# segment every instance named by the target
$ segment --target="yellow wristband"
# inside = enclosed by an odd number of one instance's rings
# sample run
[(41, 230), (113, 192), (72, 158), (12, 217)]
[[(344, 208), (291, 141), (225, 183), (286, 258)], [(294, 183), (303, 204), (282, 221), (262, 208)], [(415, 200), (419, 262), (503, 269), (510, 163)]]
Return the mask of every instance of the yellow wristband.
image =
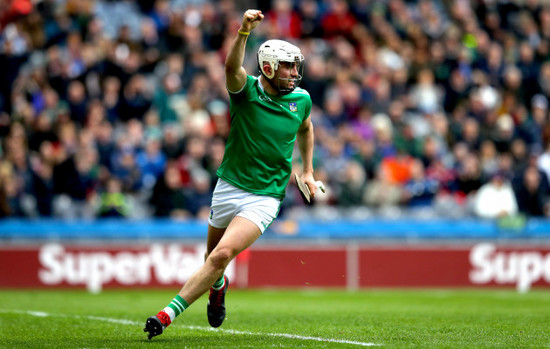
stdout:
[(238, 33), (242, 35), (248, 36), (250, 33), (251, 32), (246, 32), (239, 30), (238, 29)]

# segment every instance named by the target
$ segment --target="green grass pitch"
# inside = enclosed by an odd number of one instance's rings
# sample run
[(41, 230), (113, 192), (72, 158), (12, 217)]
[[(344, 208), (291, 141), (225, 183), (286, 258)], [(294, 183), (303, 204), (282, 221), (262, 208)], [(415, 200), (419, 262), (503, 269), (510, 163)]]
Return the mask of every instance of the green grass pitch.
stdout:
[(147, 317), (154, 314), (168, 303), (177, 291), (139, 289), (135, 290), (108, 290), (98, 294), (69, 290), (0, 290), (0, 348), (336, 348), (360, 348), (371, 345), (387, 348), (550, 348), (550, 293), (546, 290), (534, 290), (526, 294), (519, 294), (513, 290), (463, 290), (452, 289), (430, 290), (366, 290), (354, 292), (331, 290), (229, 290), (226, 300), (228, 316), (219, 330), (209, 328), (206, 316), (206, 295), (198, 300), (161, 335), (149, 341), (142, 329)]

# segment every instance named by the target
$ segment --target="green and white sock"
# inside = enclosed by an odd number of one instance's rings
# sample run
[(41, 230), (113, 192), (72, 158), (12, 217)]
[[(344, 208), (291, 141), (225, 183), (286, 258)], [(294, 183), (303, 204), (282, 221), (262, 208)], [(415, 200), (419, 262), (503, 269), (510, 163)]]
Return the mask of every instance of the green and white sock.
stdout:
[(225, 278), (223, 274), (214, 284), (212, 288), (217, 291), (221, 290), (225, 285)]
[(169, 305), (164, 308), (163, 311), (167, 313), (170, 317), (171, 321), (172, 321), (178, 316), (186, 309), (190, 306), (189, 305), (181, 296), (177, 295), (176, 295)]

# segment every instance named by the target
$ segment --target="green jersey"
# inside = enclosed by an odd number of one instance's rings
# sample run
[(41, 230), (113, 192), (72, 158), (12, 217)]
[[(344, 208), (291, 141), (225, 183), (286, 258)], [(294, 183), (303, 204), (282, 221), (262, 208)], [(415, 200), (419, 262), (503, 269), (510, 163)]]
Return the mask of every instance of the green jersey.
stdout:
[(289, 94), (274, 96), (265, 93), (258, 77), (247, 76), (247, 82), (241, 91), (237, 93), (230, 93), (230, 103), (231, 127), (225, 150), (224, 158), (217, 172), (219, 177), (237, 187), (251, 193), (284, 199), (286, 189), (291, 173), (293, 149), (298, 129), (302, 123), (310, 114), (312, 103), (309, 93), (301, 88), (297, 88)]

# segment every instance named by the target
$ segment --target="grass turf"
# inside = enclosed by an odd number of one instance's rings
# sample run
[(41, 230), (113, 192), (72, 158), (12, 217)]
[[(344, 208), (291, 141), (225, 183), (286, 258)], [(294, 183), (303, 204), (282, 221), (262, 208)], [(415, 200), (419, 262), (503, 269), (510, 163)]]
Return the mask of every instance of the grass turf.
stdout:
[(226, 300), (228, 315), (220, 330), (210, 330), (206, 318), (206, 296), (199, 299), (160, 336), (148, 341), (142, 329), (146, 318), (165, 306), (176, 292), (141, 289), (137, 290), (110, 290), (97, 294), (71, 290), (0, 290), (0, 348), (275, 348), (360, 348), (362, 344), (373, 343), (383, 347), (476, 348), (532, 348), (550, 347), (550, 335), (548, 331), (550, 320), (550, 291), (536, 290), (526, 294), (519, 294), (513, 290), (375, 290), (353, 292), (326, 290), (313, 290), (303, 291), (230, 290)]

